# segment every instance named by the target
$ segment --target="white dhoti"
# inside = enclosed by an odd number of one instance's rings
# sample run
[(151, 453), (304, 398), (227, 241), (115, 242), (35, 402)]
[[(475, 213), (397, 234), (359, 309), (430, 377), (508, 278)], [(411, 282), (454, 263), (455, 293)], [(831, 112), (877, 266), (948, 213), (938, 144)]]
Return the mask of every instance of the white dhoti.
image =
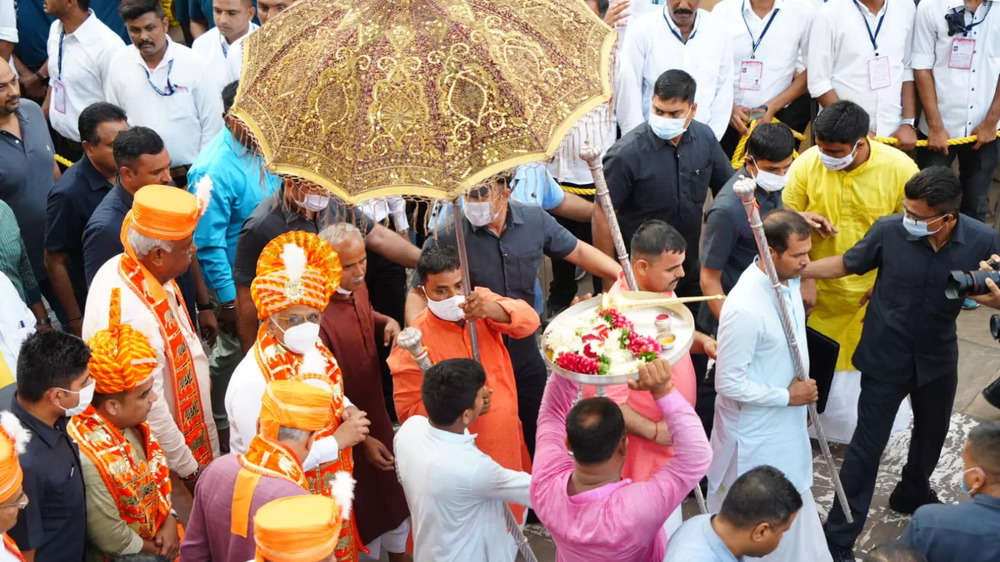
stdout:
[[(820, 417), (826, 437), (828, 441), (846, 444), (850, 442), (857, 423), (857, 408), (861, 387), (861, 372), (857, 370), (835, 371), (832, 381), (829, 395), (824, 413)], [(912, 419), (912, 410), (909, 400), (905, 399), (901, 403), (896, 415), (891, 432), (895, 433), (908, 430)], [(809, 434), (811, 438), (816, 438), (814, 430), (810, 425)]]
[[(763, 558), (743, 557), (747, 561), (763, 560), (770, 562), (832, 562), (832, 557), (828, 549), (818, 510), (811, 491), (800, 493), (803, 505), (789, 529), (785, 532), (777, 549)], [(710, 483), (707, 501), (708, 508), (711, 513), (718, 513), (729, 489), (738, 476), (734, 462), (714, 492)]]

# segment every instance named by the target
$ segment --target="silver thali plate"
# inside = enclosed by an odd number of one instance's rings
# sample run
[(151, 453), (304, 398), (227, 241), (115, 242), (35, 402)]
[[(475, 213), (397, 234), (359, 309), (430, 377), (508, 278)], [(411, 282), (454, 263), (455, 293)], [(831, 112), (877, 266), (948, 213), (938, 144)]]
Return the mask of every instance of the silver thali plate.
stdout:
[[(654, 322), (659, 315), (668, 314), (672, 317), (671, 329), (676, 338), (672, 346), (660, 352), (660, 357), (667, 360), (674, 365), (687, 354), (692, 344), (695, 330), (693, 315), (685, 304), (674, 304), (632, 308), (624, 311), (625, 315), (641, 333), (655, 336), (657, 331)], [(577, 317), (583, 314), (591, 313), (602, 305), (602, 296), (598, 295), (569, 307), (550, 321), (541, 337), (541, 350), (549, 369), (556, 373), (577, 383), (599, 386), (622, 384), (638, 378), (638, 372), (612, 375), (598, 375), (579, 373), (563, 369), (556, 364), (554, 354), (548, 345), (548, 337), (553, 330), (566, 330), (578, 324)]]

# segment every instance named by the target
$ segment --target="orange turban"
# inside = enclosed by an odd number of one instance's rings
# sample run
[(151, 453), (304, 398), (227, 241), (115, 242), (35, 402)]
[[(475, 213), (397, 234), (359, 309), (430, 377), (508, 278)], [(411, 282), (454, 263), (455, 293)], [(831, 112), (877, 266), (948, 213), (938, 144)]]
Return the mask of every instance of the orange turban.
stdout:
[(277, 380), (269, 383), (263, 396), (259, 420), (259, 433), (263, 438), (277, 439), (278, 429), (283, 426), (310, 431), (318, 431), (329, 427), (333, 422), (333, 394), (328, 384), (318, 381), (314, 384), (296, 380)]
[(143, 187), (136, 192), (133, 201), (132, 208), (129, 213), (131, 226), (139, 233), (151, 238), (170, 241), (181, 240), (192, 235), (209, 199), (211, 190), (211, 180), (199, 182), (197, 195), (192, 194), (181, 188), (159, 185), (151, 185)]
[(88, 342), (92, 353), (88, 365), (89, 372), (95, 380), (95, 392), (102, 394), (114, 394), (132, 390), (148, 380), (157, 364), (155, 353), (144, 334), (127, 324), (121, 324), (121, 288), (112, 288), (108, 327), (95, 333)]
[(354, 482), (348, 473), (341, 471), (335, 475), (333, 483), (333, 498), (320, 495), (300, 495), (276, 499), (259, 508), (254, 517), (254, 534), (256, 542), (256, 562), (315, 562), (326, 559), (333, 552), (338, 540), (342, 524), (349, 516)]
[(23, 474), (19, 461), (18, 455), (24, 452), (26, 446), (31, 437), (30, 432), (23, 428), (15, 415), (8, 411), (2, 411), (0, 415), (0, 503), (5, 503), (14, 498), (16, 492), (20, 489), (23, 479)]
[(332, 295), (339, 285), (342, 271), (339, 258), (328, 243), (314, 234), (301, 231), (290, 231), (275, 238), (266, 245), (257, 262), (256, 276), (251, 285), (251, 295), (256, 306), (259, 320), (298, 304), (306, 305), (321, 311), (325, 309)]

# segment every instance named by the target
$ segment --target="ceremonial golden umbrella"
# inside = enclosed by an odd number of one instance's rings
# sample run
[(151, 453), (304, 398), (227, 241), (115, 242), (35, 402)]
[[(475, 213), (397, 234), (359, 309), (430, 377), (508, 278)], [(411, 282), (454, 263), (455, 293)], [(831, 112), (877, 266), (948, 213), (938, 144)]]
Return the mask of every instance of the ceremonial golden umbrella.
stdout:
[(550, 157), (573, 122), (610, 97), (609, 63), (616, 34), (581, 0), (300, 0), (245, 41), (242, 76), (232, 113), (243, 123), (272, 172), (324, 187), (349, 204), (387, 195), (452, 199), (494, 174), (520, 164)]

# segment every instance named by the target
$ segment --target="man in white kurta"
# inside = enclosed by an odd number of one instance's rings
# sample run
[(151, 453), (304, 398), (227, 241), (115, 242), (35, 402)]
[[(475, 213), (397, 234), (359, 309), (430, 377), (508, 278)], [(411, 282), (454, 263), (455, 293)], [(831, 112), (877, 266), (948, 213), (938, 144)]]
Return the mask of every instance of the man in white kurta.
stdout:
[[(697, 107), (695, 119), (710, 126), (717, 139), (721, 139), (729, 123), (733, 102), (733, 65), (730, 45), (725, 26), (714, 20), (707, 11), (698, 9), (699, 0), (673, 0), (664, 3), (662, 9), (647, 12), (640, 16), (632, 16), (618, 55), (615, 110), (623, 136), (648, 118), (654, 85), (658, 77), (666, 70), (675, 69), (684, 70), (694, 78), (697, 86), (695, 100)], [(693, 26), (679, 25), (674, 19), (693, 18)], [(694, 15), (677, 14), (686, 10)]]
[[(218, 436), (212, 416), (208, 359), (204, 351), (198, 334), (183, 304), (176, 284), (170, 279), (160, 282), (168, 309), (164, 316), (173, 319), (166, 329), (178, 329), (189, 354), (198, 390), (196, 404), (200, 406), (200, 415), (210, 446), (210, 456), (206, 459), (198, 460), (177, 420), (175, 388), (191, 388), (185, 380), (175, 384), (177, 373), (171, 372), (161, 322), (142, 298), (127, 281), (120, 268), (122, 260), (136, 259), (139, 263), (148, 263), (152, 254), (166, 251), (156, 248), (146, 251), (133, 249), (134, 237), (129, 238), (127, 232), (136, 229), (132, 212), (146, 200), (151, 189), (171, 198), (180, 198), (194, 206), (195, 196), (177, 188), (161, 186), (146, 186), (137, 191), (131, 212), (126, 217), (123, 240), (127, 254), (119, 254), (100, 267), (90, 286), (82, 329), (82, 336), (86, 341), (98, 331), (108, 327), (111, 293), (114, 288), (121, 289), (121, 323), (130, 325), (144, 334), (155, 352), (157, 364), (153, 372), (153, 392), (157, 395), (147, 419), (154, 435), (166, 454), (169, 466), (191, 490), (198, 475), (200, 464), (206, 464), (219, 454)], [(171, 253), (187, 251), (180, 242), (168, 241), (162, 246), (172, 248)], [(189, 242), (198, 218), (195, 216), (186, 238)], [(150, 273), (147, 282), (155, 282)], [(144, 233), (154, 232), (149, 229), (142, 229)], [(141, 234), (148, 239), (153, 238), (148, 234)], [(144, 255), (135, 255), (137, 251)]]
[[(815, 381), (796, 381), (792, 359), (780, 319), (776, 294), (758, 259), (741, 276), (723, 305), (719, 328), (719, 346), (715, 384), (717, 392), (714, 428), (711, 438), (713, 460), (708, 472), (708, 501), (710, 512), (718, 511), (731, 484), (742, 474), (758, 465), (769, 464), (781, 470), (801, 494), (804, 506), (778, 548), (764, 559), (779, 561), (828, 561), (832, 558), (827, 550), (819, 515), (811, 493), (812, 475), (812, 454), (807, 431), (807, 403), (816, 401)], [(765, 219), (765, 230), (776, 234), (786, 224), (782, 252), (771, 251), (781, 283), (782, 297), (791, 316), (800, 355), (807, 371), (806, 322), (798, 275), (807, 263), (811, 246), (809, 224), (794, 211), (776, 210)], [(779, 246), (773, 234), (767, 237), (773, 246)]]

